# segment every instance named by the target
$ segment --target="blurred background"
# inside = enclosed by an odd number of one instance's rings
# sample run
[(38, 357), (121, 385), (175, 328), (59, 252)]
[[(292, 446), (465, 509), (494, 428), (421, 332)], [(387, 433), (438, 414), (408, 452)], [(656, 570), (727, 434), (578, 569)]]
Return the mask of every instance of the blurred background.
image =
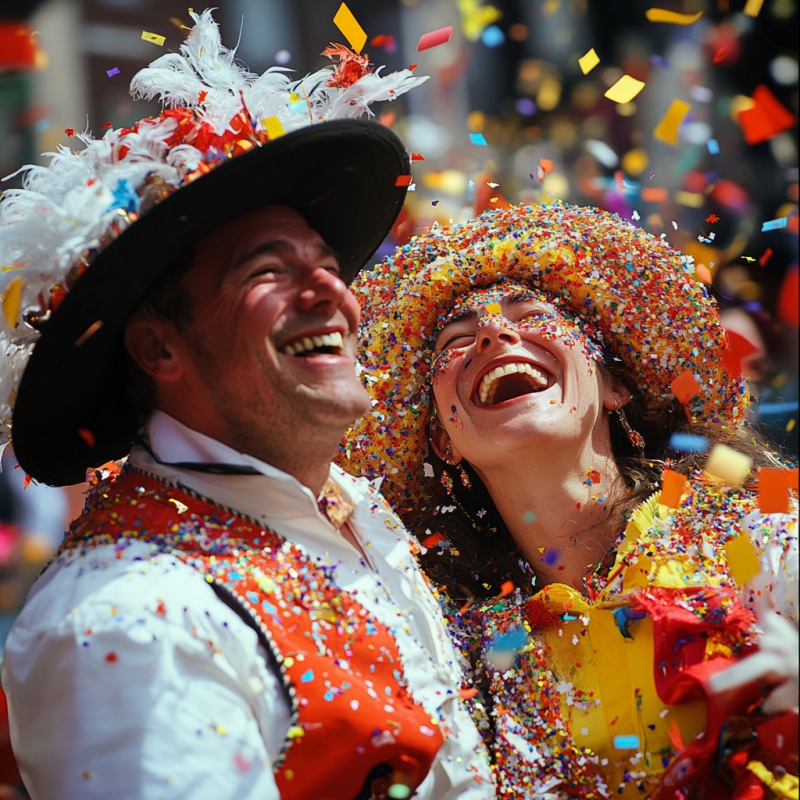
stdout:
[[(798, 0), (663, 0), (660, 7), (683, 16), (676, 22), (653, 22), (647, 14), (657, 0), (352, 0), (347, 5), (368, 35), (364, 51), (388, 72), (417, 63), (416, 72), (432, 79), (397, 102), (372, 107), (380, 122), (396, 130), (414, 155), (412, 191), (383, 253), (434, 224), (447, 225), (513, 202), (546, 203), (558, 199), (606, 208), (665, 238), (693, 260), (696, 279), (705, 282), (719, 302), (724, 322), (757, 398), (751, 414), (791, 457), (797, 458), (798, 244)], [(89, 130), (99, 137), (107, 126), (123, 127), (159, 110), (158, 105), (131, 101), (127, 86), (135, 72), (166, 51), (177, 50), (191, 21), (185, 4), (176, 0), (0, 0), (0, 176), (9, 175), (59, 145), (79, 146), (69, 131)], [(60, 490), (28, 484), (7, 450), (0, 481), (0, 646), (33, 577), (56, 549), (66, 524), (80, 510), (82, 489)], [(320, 53), (331, 42), (346, 42), (332, 20), (342, 0), (218, 0), (216, 13), (226, 45), (236, 46), (239, 59), (256, 73), (277, 64), (304, 74), (327, 63)], [(625, 75), (645, 83), (636, 97), (611, 99), (604, 94)], [(419, 53), (416, 47), (422, 34), (452, 26), (450, 41)], [(142, 39), (143, 30), (164, 37), (163, 46)], [(0, 184), (0, 190), (20, 184), (18, 175)]]

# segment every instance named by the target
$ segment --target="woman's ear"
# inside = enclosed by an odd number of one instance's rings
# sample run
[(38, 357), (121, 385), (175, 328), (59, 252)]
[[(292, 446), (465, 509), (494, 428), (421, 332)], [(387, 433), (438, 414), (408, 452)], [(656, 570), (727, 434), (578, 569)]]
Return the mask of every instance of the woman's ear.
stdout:
[(438, 415), (434, 410), (429, 429), (429, 439), (431, 447), (437, 456), (446, 463), (452, 465), (456, 465), (464, 458), (456, 452), (448, 433), (441, 424)]
[(632, 394), (623, 384), (616, 384), (605, 387), (603, 402), (603, 407), (610, 412), (613, 412), (623, 408), (632, 400)]

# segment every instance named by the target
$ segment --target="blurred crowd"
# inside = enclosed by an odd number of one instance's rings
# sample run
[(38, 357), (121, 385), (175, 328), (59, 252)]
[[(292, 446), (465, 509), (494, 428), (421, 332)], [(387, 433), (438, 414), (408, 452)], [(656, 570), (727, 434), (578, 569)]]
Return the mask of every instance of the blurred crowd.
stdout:
[[(764, 428), (790, 457), (797, 458), (798, 230), (798, 61), (796, 0), (670, 0), (664, 7), (682, 16), (679, 23), (650, 21), (649, 4), (638, 0), (352, 0), (349, 7), (367, 33), (370, 61), (394, 69), (416, 63), (416, 71), (431, 78), (420, 90), (377, 112), (380, 121), (396, 130), (412, 153), (414, 182), (404, 210), (379, 256), (435, 225), (445, 226), (511, 203), (547, 203), (560, 200), (603, 207), (668, 240), (684, 254), (719, 302), (723, 319), (756, 399), (752, 421)], [(127, 85), (133, 74), (157, 54), (156, 48), (177, 49), (187, 9), (173, 0), (1, 0), (0, 5), (0, 170), (8, 176), (60, 143), (78, 147), (73, 131), (87, 129), (100, 137), (103, 126), (131, 123)], [(29, 484), (7, 450), (0, 475), (0, 645), (37, 572), (57, 548), (65, 526), (81, 507), (82, 487), (69, 491)], [(322, 48), (343, 38), (332, 22), (339, 0), (220, 0), (224, 40), (240, 40), (239, 56), (255, 71), (276, 63), (301, 73), (320, 67)], [(646, 84), (629, 102), (613, 102), (604, 93), (625, 75)], [(688, 106), (672, 140), (655, 132), (676, 99)], [(448, 42), (418, 53), (420, 35), (453, 26)], [(142, 30), (164, 35), (162, 45), (142, 40)], [(18, 185), (14, 176), (1, 186)]]

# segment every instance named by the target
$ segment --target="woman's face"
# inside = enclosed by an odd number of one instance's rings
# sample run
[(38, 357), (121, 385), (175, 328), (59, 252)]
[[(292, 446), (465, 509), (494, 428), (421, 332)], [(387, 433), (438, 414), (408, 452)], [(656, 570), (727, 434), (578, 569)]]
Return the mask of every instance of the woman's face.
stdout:
[(596, 363), (603, 357), (599, 347), (586, 336), (572, 315), (560, 308), (557, 300), (518, 285), (498, 285), (467, 294), (446, 320), (436, 336), (432, 366), (434, 395), (440, 418), (456, 454), (481, 471), (497, 462), (507, 464), (511, 450), (539, 445), (537, 452), (545, 459), (549, 451), (555, 454), (570, 442), (589, 441), (600, 421), (608, 435), (607, 420), (602, 413), (606, 390)]

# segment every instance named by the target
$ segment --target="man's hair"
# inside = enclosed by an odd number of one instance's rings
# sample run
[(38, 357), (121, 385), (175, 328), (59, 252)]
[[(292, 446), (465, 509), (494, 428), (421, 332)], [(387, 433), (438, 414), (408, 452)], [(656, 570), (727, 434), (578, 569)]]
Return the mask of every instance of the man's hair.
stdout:
[[(161, 275), (142, 297), (128, 319), (156, 319), (173, 322), (181, 332), (190, 329), (193, 321), (191, 302), (182, 279), (194, 263), (195, 251), (191, 249), (174, 261)], [(124, 381), (137, 409), (144, 415), (148, 413), (154, 408), (156, 400), (156, 388), (153, 378), (142, 370), (132, 357), (123, 344), (124, 358)]]

